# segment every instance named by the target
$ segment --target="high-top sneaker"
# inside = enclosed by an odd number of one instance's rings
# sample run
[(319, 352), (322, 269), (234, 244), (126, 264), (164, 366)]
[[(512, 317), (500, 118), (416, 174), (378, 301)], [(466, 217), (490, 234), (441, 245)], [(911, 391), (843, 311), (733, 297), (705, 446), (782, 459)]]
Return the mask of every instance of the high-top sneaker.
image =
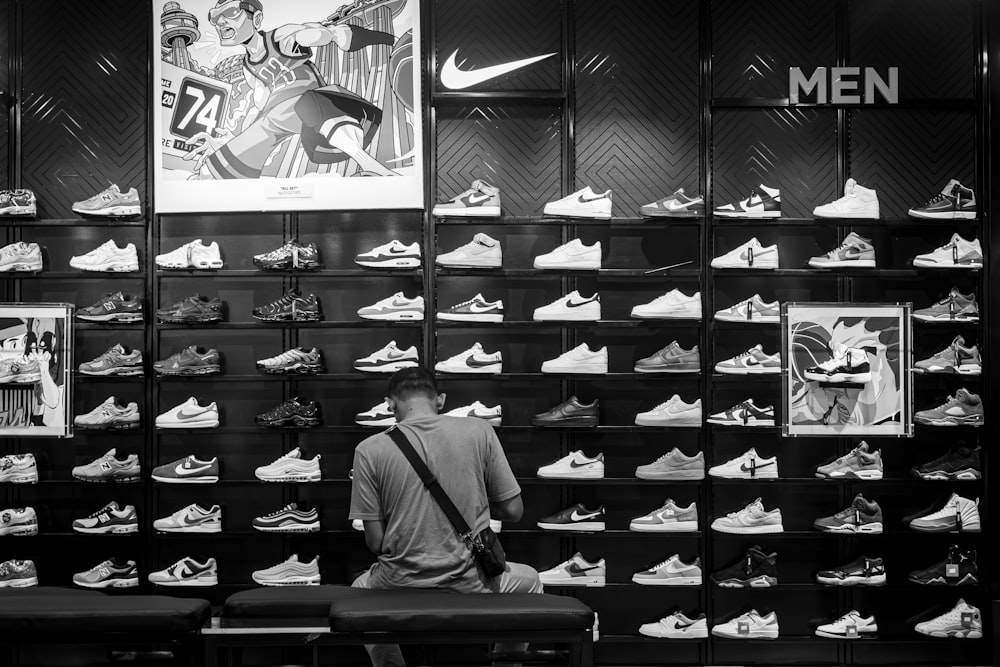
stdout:
[(875, 251), (870, 239), (862, 237), (854, 232), (851, 232), (840, 245), (821, 256), (811, 257), (807, 264), (812, 268), (876, 268)]
[(819, 218), (879, 219), (879, 205), (876, 191), (860, 185), (852, 177), (845, 182), (844, 196), (830, 203), (815, 207), (813, 215)]
[(941, 509), (926, 515), (911, 520), (909, 525), (912, 529), (923, 532), (981, 532), (981, 523), (978, 508), (979, 501), (965, 498), (953, 493)]

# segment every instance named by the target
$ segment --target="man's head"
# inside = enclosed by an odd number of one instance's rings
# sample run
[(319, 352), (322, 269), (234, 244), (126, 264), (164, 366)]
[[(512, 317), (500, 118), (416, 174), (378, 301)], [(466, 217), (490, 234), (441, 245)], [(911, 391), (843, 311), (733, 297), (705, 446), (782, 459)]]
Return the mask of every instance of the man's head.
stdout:
[(224, 46), (230, 46), (244, 44), (260, 29), (263, 22), (263, 7), (260, 0), (218, 0), (217, 4), (209, 12), (209, 22), (215, 26), (220, 38), (220, 43)]
[(400, 420), (412, 413), (427, 414), (438, 414), (444, 405), (446, 396), (439, 392), (433, 373), (424, 367), (417, 366), (402, 369), (394, 373), (389, 379), (386, 399), (389, 409), (393, 411), (397, 419)]

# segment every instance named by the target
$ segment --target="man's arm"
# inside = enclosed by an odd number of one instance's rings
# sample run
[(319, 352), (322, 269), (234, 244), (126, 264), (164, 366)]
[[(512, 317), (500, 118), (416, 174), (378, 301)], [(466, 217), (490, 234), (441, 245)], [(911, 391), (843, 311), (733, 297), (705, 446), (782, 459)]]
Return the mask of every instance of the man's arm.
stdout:
[(522, 518), (524, 508), (522, 499), (520, 494), (515, 496), (498, 502), (490, 503), (490, 517), (501, 521), (516, 522)]
[(364, 534), (366, 545), (373, 554), (378, 555), (382, 554), (382, 545), (384, 537), (384, 524), (382, 520), (363, 520), (364, 528)]
[(372, 44), (382, 44), (391, 46), (394, 42), (393, 34), (371, 30), (358, 26), (346, 24), (337, 24), (328, 26), (315, 22), (303, 24), (287, 24), (274, 30), (274, 37), (282, 52), (288, 55), (299, 55), (297, 46), (313, 48), (333, 44), (343, 51), (356, 51)]

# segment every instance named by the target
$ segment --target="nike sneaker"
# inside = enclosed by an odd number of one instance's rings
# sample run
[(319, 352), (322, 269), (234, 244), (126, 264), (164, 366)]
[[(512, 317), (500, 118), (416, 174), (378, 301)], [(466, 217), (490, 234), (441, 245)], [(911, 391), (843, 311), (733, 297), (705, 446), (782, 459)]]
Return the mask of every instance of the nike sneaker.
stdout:
[(777, 553), (766, 554), (759, 546), (754, 545), (748, 548), (745, 555), (730, 566), (710, 575), (711, 583), (724, 588), (753, 588), (772, 587), (778, 584), (776, 564)]
[(696, 344), (691, 350), (684, 350), (675, 339), (668, 345), (648, 357), (638, 359), (634, 365), (634, 372), (639, 373), (700, 373), (701, 363), (699, 348)]
[(711, 529), (718, 532), (736, 534), (750, 534), (779, 533), (783, 532), (782, 516), (780, 508), (765, 510), (761, 498), (757, 498), (742, 509), (714, 519), (711, 525)]
[(676, 288), (647, 303), (634, 306), (630, 313), (630, 317), (641, 319), (691, 319), (698, 320), (702, 319), (702, 311), (701, 294), (697, 291), (689, 296)]
[(116, 343), (103, 353), (91, 361), (81, 363), (78, 367), (79, 372), (84, 375), (95, 376), (143, 376), (142, 354), (139, 350), (129, 349), (120, 343)]
[(917, 320), (928, 322), (949, 322), (960, 321), (979, 322), (979, 309), (975, 294), (964, 295), (956, 288), (952, 288), (949, 294), (934, 304), (922, 309), (917, 309), (912, 312), (912, 317)]
[(804, 372), (805, 379), (825, 383), (839, 383), (862, 384), (871, 382), (872, 377), (868, 354), (862, 349), (848, 347), (837, 342), (833, 348), (831, 358), (813, 367), (807, 368)]
[(593, 457), (587, 457), (581, 450), (577, 450), (551, 463), (538, 468), (537, 473), (538, 478), (557, 479), (604, 479), (604, 458), (602, 452)]
[(596, 532), (605, 530), (606, 522), (605, 508), (601, 506), (594, 510), (589, 510), (583, 504), (579, 503), (556, 514), (541, 518), (537, 523), (538, 527), (545, 530), (564, 531), (575, 531)]
[(632, 582), (640, 585), (663, 586), (699, 586), (702, 582), (702, 569), (700, 565), (700, 558), (696, 558), (692, 563), (686, 563), (680, 559), (679, 554), (674, 554), (664, 561), (646, 570), (633, 574)]
[(647, 411), (638, 413), (634, 420), (635, 425), (651, 427), (701, 427), (703, 419), (702, 407), (700, 398), (689, 404), (685, 402), (675, 393), (666, 401)]
[(921, 206), (917, 206), (908, 210), (908, 215), (915, 218), (938, 219), (974, 219), (978, 216), (974, 190), (964, 187), (957, 179), (951, 179), (940, 193)]
[(711, 267), (715, 269), (742, 269), (771, 270), (778, 269), (780, 265), (777, 245), (763, 246), (755, 236), (748, 241), (730, 251), (711, 260)]
[(36, 459), (32, 453), (12, 454), (0, 457), (0, 483), (29, 484), (34, 484), (38, 482), (38, 475)]
[(850, 506), (830, 516), (817, 518), (813, 524), (814, 528), (823, 532), (834, 533), (880, 534), (883, 532), (883, 514), (878, 502), (866, 500), (862, 494), (858, 493), (854, 498)]
[(964, 550), (953, 544), (949, 549), (945, 559), (928, 567), (910, 572), (908, 576), (908, 581), (921, 585), (945, 585), (949, 586), (972, 585), (979, 585), (977, 554), (976, 550)]
[(18, 588), (38, 586), (37, 571), (32, 560), (14, 560), (8, 560), (0, 563), (0, 588)]
[(203, 587), (214, 586), (218, 584), (217, 562), (213, 557), (201, 562), (189, 557), (184, 557), (163, 570), (152, 572), (148, 575), (148, 580), (153, 584), (163, 586), (188, 587)]
[(206, 349), (195, 345), (192, 345), (174, 354), (164, 360), (153, 363), (154, 370), (158, 375), (175, 376), (213, 375), (221, 373), (220, 357), (218, 351), (213, 348)]
[(502, 300), (488, 301), (483, 297), (481, 293), (477, 293), (473, 298), (454, 305), (443, 311), (437, 312), (437, 319), (444, 321), (475, 322), (502, 322), (504, 315), (504, 306)]
[(296, 447), (268, 465), (257, 467), (255, 471), (255, 476), (262, 481), (269, 482), (315, 482), (320, 481), (321, 477), (320, 463), (321, 455), (317, 454), (311, 459), (303, 459), (300, 447)]
[(357, 371), (372, 373), (393, 373), (404, 368), (419, 366), (419, 356), (415, 345), (405, 349), (400, 349), (394, 340), (382, 348), (367, 356), (356, 359), (353, 366)]
[(324, 373), (325, 367), (321, 352), (315, 347), (308, 349), (300, 346), (281, 353), (273, 357), (256, 360), (255, 366), (259, 373), (273, 375), (282, 375), (299, 374), (308, 375)]
[(32, 190), (22, 189), (15, 190), (0, 190), (0, 218), (17, 217), (33, 217), (37, 214), (36, 203), (36, 198)]
[(312, 428), (321, 424), (319, 404), (311, 401), (303, 403), (297, 396), (284, 401), (272, 409), (256, 415), (255, 422), (257, 426), (269, 428), (282, 428), (286, 427), (299, 428)]
[(184, 269), (215, 270), (223, 268), (223, 262), (218, 243), (213, 241), (210, 245), (205, 245), (201, 239), (195, 239), (171, 251), (155, 256), (155, 264), (162, 269)]
[(770, 355), (763, 352), (762, 344), (757, 344), (746, 351), (728, 359), (716, 363), (714, 367), (716, 373), (738, 375), (750, 375), (781, 374), (781, 356), (779, 351)]
[(711, 631), (713, 636), (725, 638), (754, 640), (759, 639), (777, 639), (779, 635), (779, 626), (777, 617), (774, 611), (762, 616), (755, 608), (747, 612), (725, 622), (714, 625)]
[(286, 533), (297, 533), (316, 532), (320, 530), (320, 523), (317, 508), (307, 508), (304, 503), (292, 502), (277, 511), (255, 518), (251, 524), (254, 529), (263, 532)]
[(435, 371), (439, 373), (472, 374), (498, 374), (502, 372), (502, 355), (500, 351), (486, 353), (480, 343), (476, 342), (468, 349), (458, 354), (452, 356), (435, 364)]
[(700, 450), (696, 455), (689, 457), (677, 448), (673, 448), (649, 464), (641, 465), (636, 468), (635, 474), (637, 478), (651, 480), (675, 480), (688, 479), (699, 480), (704, 479), (705, 474), (704, 457)]
[(835, 479), (848, 479), (879, 480), (883, 479), (883, 464), (880, 450), (871, 451), (868, 444), (863, 441), (848, 454), (839, 457), (829, 463), (818, 466), (815, 473), (816, 478)]
[(205, 484), (218, 482), (220, 466), (218, 458), (214, 457), (206, 461), (198, 459), (193, 454), (186, 457), (154, 468), (152, 472), (152, 480), (163, 483), (194, 483)]
[(322, 317), (317, 297), (313, 294), (302, 296), (296, 290), (292, 289), (278, 299), (265, 305), (255, 307), (252, 312), (252, 316), (259, 321), (270, 322), (306, 322), (319, 321)]
[(547, 216), (582, 218), (610, 219), (612, 210), (612, 191), (608, 190), (599, 194), (595, 192), (588, 186), (561, 199), (545, 204), (543, 214)]
[(917, 411), (914, 415), (914, 423), (934, 426), (968, 426), (979, 427), (984, 423), (984, 407), (979, 396), (971, 393), (964, 388), (959, 388), (953, 396), (949, 396), (945, 403), (935, 408)]
[(565, 401), (544, 412), (534, 415), (531, 419), (531, 425), (545, 427), (594, 427), (598, 425), (599, 415), (599, 402), (596, 398), (590, 404), (582, 404), (575, 395)]
[(136, 402), (130, 402), (123, 406), (118, 405), (115, 396), (110, 396), (91, 411), (74, 417), (74, 426), (81, 429), (98, 430), (130, 430), (140, 428), (140, 412)]
[(961, 441), (953, 445), (945, 454), (929, 462), (914, 467), (910, 470), (915, 476), (925, 480), (979, 480), (982, 476), (980, 458), (980, 448), (971, 449)]
[(703, 639), (708, 637), (708, 631), (706, 618), (704, 614), (691, 618), (679, 611), (652, 623), (641, 624), (638, 631), (642, 635), (655, 638), (672, 639)]
[(848, 178), (844, 187), (844, 196), (830, 203), (814, 207), (813, 215), (818, 218), (857, 219), (879, 219), (879, 204), (876, 191), (860, 185), (852, 178)]
[(630, 519), (629, 530), (635, 532), (697, 532), (698, 526), (697, 505), (693, 501), (686, 507), (680, 507), (673, 500), (668, 498), (663, 506), (647, 514)]
[(876, 262), (875, 251), (870, 239), (862, 237), (854, 232), (850, 232), (839, 245), (824, 255), (811, 257), (807, 262), (810, 267), (819, 269), (840, 268), (876, 268)]
[(116, 449), (112, 448), (102, 456), (87, 464), (79, 466), (75, 466), (72, 470), (72, 476), (76, 479), (88, 482), (107, 482), (130, 483), (141, 481), (141, 470), (137, 454), (130, 454), (124, 459), (118, 459)]
[(399, 321), (406, 320), (424, 320), (424, 300), (420, 295), (411, 299), (407, 297), (402, 292), (398, 292), (369, 306), (361, 307), (357, 312), (362, 319)]
[(137, 272), (139, 268), (137, 252), (134, 243), (129, 243), (123, 248), (119, 248), (113, 240), (109, 240), (84, 255), (71, 257), (69, 264), (73, 268), (84, 271), (99, 272)]
[(119, 563), (113, 559), (108, 559), (85, 571), (73, 574), (72, 580), (74, 584), (82, 587), (95, 589), (118, 588), (130, 588), (139, 586), (137, 566), (135, 560), (128, 560), (124, 563)]
[(274, 566), (254, 571), (252, 575), (253, 582), (266, 586), (304, 585), (318, 585), (322, 582), (319, 570), (318, 555), (310, 562), (300, 562), (297, 554), (292, 554), (288, 559)]
[(774, 410), (773, 406), (759, 407), (754, 404), (753, 399), (749, 398), (724, 411), (712, 414), (708, 417), (707, 421), (714, 424), (751, 427), (774, 426), (775, 422)]
[(914, 373), (950, 373), (966, 375), (980, 375), (982, 371), (982, 361), (978, 345), (967, 346), (963, 336), (958, 335), (947, 348), (937, 352), (927, 359), (916, 361), (913, 366)]
[(122, 192), (117, 184), (112, 184), (108, 188), (85, 200), (74, 202), (72, 206), (73, 211), (83, 216), (122, 217), (137, 216), (141, 215), (141, 206), (139, 196), (135, 187), (129, 188), (126, 192)]
[(274, 250), (259, 254), (253, 256), (253, 264), (261, 270), (317, 270), (322, 268), (319, 252), (315, 243), (310, 243), (306, 245), (300, 244), (298, 239), (293, 239)]
[(100, 509), (83, 518), (74, 520), (71, 528), (78, 533), (89, 534), (130, 534), (138, 532), (138, 521), (135, 507), (131, 505), (119, 506), (116, 501), (111, 501)]
[(383, 427), (393, 426), (396, 422), (396, 418), (394, 412), (390, 411), (387, 401), (383, 400), (382, 402), (364, 412), (357, 413), (355, 417), (355, 423), (362, 426)]
[(222, 512), (219, 505), (212, 505), (208, 510), (195, 502), (165, 517), (155, 520), (153, 524), (154, 529), (161, 532), (174, 533), (220, 533), (222, 529)]
[(485, 405), (477, 400), (471, 404), (452, 409), (446, 413), (446, 416), (481, 419), (493, 426), (500, 426), (502, 422), (502, 405), (498, 405), (491, 407)]
[(979, 238), (969, 241), (955, 232), (948, 243), (929, 253), (917, 255), (913, 261), (913, 266), (919, 268), (960, 269), (981, 269), (983, 265), (983, 252)]
[(476, 233), (472, 241), (454, 250), (437, 255), (435, 262), (438, 266), (449, 268), (500, 268), (502, 264), (502, 248), (500, 242), (484, 233)]
[(747, 198), (734, 203), (728, 203), (714, 208), (713, 215), (723, 217), (770, 218), (777, 218), (781, 216), (781, 197), (779, 189), (771, 188), (762, 184), (756, 188), (752, 188)]
[(589, 246), (585, 245), (578, 237), (547, 253), (537, 256), (533, 262), (533, 268), (542, 270), (549, 269), (572, 270), (599, 270), (601, 266), (602, 247), (600, 240)]
[(543, 585), (601, 587), (605, 586), (606, 580), (606, 566), (604, 558), (592, 563), (583, 558), (578, 551), (574, 556), (550, 569), (539, 572), (539, 579)]
[(753, 296), (730, 307), (717, 311), (713, 318), (718, 321), (759, 323), (778, 323), (780, 319), (780, 305), (778, 301), (770, 302), (764, 302), (758, 293)]
[(874, 616), (865, 617), (856, 610), (851, 610), (833, 622), (819, 625), (815, 631), (816, 636), (837, 639), (848, 639), (871, 638), (877, 637), (878, 627)]
[(701, 195), (687, 196), (683, 188), (679, 189), (670, 195), (654, 202), (641, 206), (638, 211), (639, 215), (643, 217), (699, 217), (705, 215), (705, 202)]
[(770, 458), (760, 457), (753, 446), (738, 457), (729, 460), (724, 463), (713, 466), (708, 470), (708, 474), (713, 477), (733, 479), (745, 479), (778, 478), (778, 466), (776, 456)]
[(887, 581), (883, 558), (870, 558), (866, 556), (862, 556), (853, 561), (829, 570), (821, 570), (816, 575), (816, 581), (824, 585), (841, 586), (884, 586)]
[(23, 508), (13, 508), (0, 510), (0, 536), (33, 536), (38, 534), (38, 522), (36, 510), (31, 506)]
[(606, 346), (594, 351), (585, 342), (553, 359), (544, 361), (541, 366), (541, 373), (586, 374), (608, 374), (608, 351)]
[(420, 244), (416, 242), (408, 245), (394, 239), (388, 243), (377, 246), (371, 250), (356, 255), (354, 262), (362, 267), (384, 269), (405, 269), (419, 268), (421, 264), (421, 251)]
[(216, 402), (212, 402), (205, 406), (200, 405), (197, 399), (192, 396), (184, 402), (157, 416), (155, 422), (155, 427), (163, 429), (174, 429), (215, 428), (219, 427), (219, 411)]
[(533, 315), (533, 321), (597, 321), (601, 319), (601, 307), (599, 293), (595, 292), (591, 297), (583, 297), (576, 289), (568, 294), (546, 305), (535, 308)]
[(43, 270), (43, 260), (40, 248), (37, 243), (27, 243), (19, 241), (0, 248), (0, 272), (36, 272)]
[(981, 526), (980, 515), (978, 510), (979, 500), (970, 500), (953, 492), (942, 508), (923, 516), (912, 519), (909, 523), (910, 528), (917, 531), (934, 533), (947, 532), (981, 532)]
[(981, 614), (979, 608), (969, 604), (961, 598), (953, 609), (939, 616), (923, 622), (917, 623), (914, 628), (916, 632), (933, 637), (948, 638), (980, 639), (983, 635), (983, 627)]
[(143, 318), (143, 307), (141, 298), (127, 295), (120, 292), (104, 294), (97, 302), (90, 306), (78, 308), (75, 316), (82, 321), (106, 323), (140, 323)]
[(501, 208), (500, 193), (499, 189), (481, 178), (473, 181), (469, 189), (449, 200), (435, 205), (432, 210), (433, 216), (446, 217), (501, 217)]
[(158, 321), (165, 323), (194, 324), (201, 324), (219, 322), (223, 320), (223, 303), (219, 297), (210, 298), (196, 293), (175, 303), (157, 310), (156, 315)]
[(37, 360), (22, 358), (0, 362), (0, 385), (7, 384), (34, 384), (39, 382), (41, 378), (40, 368)]

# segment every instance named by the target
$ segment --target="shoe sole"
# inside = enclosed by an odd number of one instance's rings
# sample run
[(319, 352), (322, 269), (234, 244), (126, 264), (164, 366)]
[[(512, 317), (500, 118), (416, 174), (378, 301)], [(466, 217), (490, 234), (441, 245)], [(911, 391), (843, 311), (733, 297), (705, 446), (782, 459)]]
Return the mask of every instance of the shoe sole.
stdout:
[(170, 270), (185, 270), (189, 269), (202, 270), (217, 270), (223, 268), (223, 262), (220, 260), (216, 262), (201, 262), (194, 264), (182, 263), (169, 263), (156, 261), (156, 266), (161, 269)]
[(611, 212), (580, 210), (581, 209), (564, 208), (556, 206), (546, 205), (543, 209), (543, 215), (548, 216), (574, 218), (599, 219), (609, 220), (611, 217)]
[(590, 364), (582, 363), (561, 367), (553, 365), (548, 365), (549, 361), (542, 364), (541, 373), (546, 374), (571, 374), (576, 375), (581, 374), (602, 375), (608, 373), (608, 368), (606, 364)]
[(942, 269), (963, 270), (980, 269), (984, 267), (982, 261), (972, 261), (955, 263), (941, 264), (924, 260), (914, 259), (913, 264), (914, 268)]
[(91, 210), (82, 210), (75, 207), (72, 210), (82, 216), (115, 217), (128, 217), (141, 215), (141, 209), (140, 205), (117, 205), (104, 208)]
[(479, 263), (468, 261), (464, 262), (460, 261), (452, 262), (443, 262), (439, 260), (435, 263), (440, 267), (445, 268), (485, 269), (498, 269), (502, 267), (502, 263), (496, 262), (489, 262)]
[(924, 526), (910, 522), (910, 528), (918, 532), (931, 533), (981, 533), (981, 522), (963, 522), (960, 528), (957, 524), (944, 525), (938, 526)]
[(756, 473), (747, 472), (729, 473), (713, 472), (709, 470), (709, 476), (719, 479), (775, 479), (779, 477), (776, 470), (768, 466), (766, 472)]
[(915, 423), (934, 426), (968, 426), (975, 427), (982, 426), (984, 419), (983, 415), (978, 415), (970, 417), (954, 417), (930, 418), (917, 415), (913, 417)]
[(664, 312), (649, 314), (644, 314), (631, 311), (629, 316), (634, 319), (647, 320), (702, 320), (702, 313), (699, 311), (694, 311)]
[(814, 528), (821, 532), (828, 533), (853, 534), (883, 534), (883, 524), (880, 522), (873, 522), (875, 523), (866, 524), (859, 526), (847, 525), (835, 527), (823, 526), (818, 526), (814, 524)]
[(725, 588), (763, 588), (772, 587), (777, 585), (777, 578), (764, 575), (743, 580), (733, 578), (722, 580), (712, 580), (717, 586)]
[(922, 374), (948, 374), (973, 375), (981, 375), (982, 369), (981, 364), (969, 364), (957, 367), (951, 366), (942, 366), (914, 367), (914, 372)]
[(932, 637), (939, 638), (954, 638), (977, 639), (982, 638), (982, 631), (974, 629), (942, 630), (936, 630), (924, 631), (914, 629), (919, 633)]
[(91, 535), (112, 534), (133, 534), (138, 533), (138, 524), (129, 524), (131, 525), (96, 528), (87, 528), (73, 527), (73, 530), (78, 533)]
[(782, 368), (777, 367), (752, 368), (728, 367), (716, 365), (714, 369), (717, 373), (733, 375), (757, 375), (780, 374)]
[(533, 321), (540, 322), (559, 322), (582, 321), (589, 321), (596, 322), (600, 320), (600, 316), (595, 317), (582, 314), (578, 315), (570, 313), (565, 313), (563, 314), (554, 314), (550, 315), (544, 314), (540, 315), (536, 314), (533, 315)]
[(281, 315), (263, 315), (255, 313), (252, 316), (257, 320), (263, 322), (319, 322), (321, 317), (319, 313), (307, 313), (297, 312), (293, 314)]
[(200, 376), (218, 374), (222, 371), (220, 365), (208, 365), (200, 367), (187, 367), (176, 370), (167, 371), (154, 368), (155, 372), (161, 376)]
[(372, 260), (355, 260), (356, 264), (363, 267), (368, 268), (380, 269), (384, 268), (407, 269), (419, 268), (420, 264), (419, 258), (392, 258), (384, 261)]
[(123, 264), (109, 263), (98, 265), (75, 265), (71, 263), (70, 266), (85, 272), (109, 272), (113, 273), (118, 272), (138, 272), (139, 269), (138, 264)]
[(221, 322), (223, 318), (221, 314), (201, 315), (192, 315), (178, 316), (158, 313), (156, 316), (159, 321), (163, 323), (188, 324), (197, 324)]
[(873, 481), (883, 479), (883, 471), (855, 471), (839, 474), (833, 474), (815, 473), (815, 477), (821, 479), (856, 479)]
[(394, 417), (380, 420), (355, 420), (355, 423), (361, 426), (372, 427), (385, 427), (394, 425), (396, 421)]
[(112, 367), (102, 371), (86, 371), (81, 369), (79, 372), (84, 375), (91, 376), (140, 376), (144, 374), (142, 367)]
[(295, 416), (271, 421), (257, 418), (255, 421), (257, 426), (268, 428), (311, 428), (319, 426), (320, 422), (319, 418), (313, 417), (308, 417)]
[(158, 429), (179, 429), (207, 429), (220, 427), (218, 418), (210, 421), (190, 421), (171, 423), (156, 423), (155, 426)]
[(926, 219), (959, 219), (974, 220), (977, 216), (977, 212), (944, 212), (940, 213), (934, 212), (925, 212), (913, 209), (909, 209), (907, 214), (911, 217)]
[(458, 367), (454, 368), (437, 365), (435, 367), (435, 372), (444, 374), (465, 375), (487, 374), (494, 375), (502, 373), (502, 366), (500, 363), (476, 368), (466, 367)]
[(252, 577), (253, 581), (263, 586), (279, 587), (284, 586), (320, 585), (320, 575), (312, 577), (296, 577), (279, 580), (268, 580), (254, 576)]
[(777, 270), (780, 268), (777, 262), (756, 262), (752, 265), (745, 263), (734, 264), (718, 262), (711, 262), (711, 268), (716, 269), (729, 269), (752, 270)]
[(161, 477), (154, 474), (150, 476), (152, 480), (158, 482), (172, 484), (205, 484), (216, 483), (219, 481), (219, 477), (214, 475), (212, 476), (188, 477), (184, 478), (175, 478)]
[(260, 372), (267, 375), (289, 375), (293, 374), (308, 375), (322, 374), (326, 368), (321, 364), (300, 363), (294, 365), (277, 368), (270, 368), (257, 365), (256, 369)]
[(257, 476), (258, 479), (263, 482), (276, 482), (280, 483), (285, 482), (306, 483), (311, 482), (317, 482), (321, 481), (321, 473), (316, 473), (294, 474), (266, 477)]
[(659, 473), (636, 473), (637, 479), (654, 480), (700, 480), (705, 478), (705, 472), (700, 471), (675, 471)]
[(814, 634), (819, 637), (847, 640), (856, 640), (877, 639), (877, 631), (867, 630), (858, 630), (856, 634), (852, 635), (846, 633), (838, 633), (817, 629)]
[(648, 586), (700, 586), (702, 582), (702, 577), (678, 577), (663, 579), (646, 579), (633, 576), (632, 582), (639, 585)]
[(34, 536), (38, 534), (38, 528), (37, 524), (26, 525), (11, 526), (0, 530), (0, 536)]
[(140, 424), (139, 420), (134, 422), (123, 422), (103, 424), (86, 424), (74, 423), (74, 427), (85, 430), (104, 431), (127, 430), (134, 430), (140, 428)]
[(700, 373), (700, 366), (692, 366), (685, 368), (681, 368), (676, 365), (671, 366), (644, 367), (636, 366), (633, 367), (633, 371), (637, 373), (655, 374), (662, 373)]
[(321, 269), (321, 265), (317, 262), (299, 263), (294, 266), (291, 260), (277, 264), (269, 265), (254, 259), (253, 263), (256, 268), (263, 271), (313, 271)]
[(633, 532), (664, 533), (672, 533), (695, 532), (698, 530), (696, 521), (691, 521), (687, 522), (680, 522), (656, 525), (647, 525), (630, 523), (629, 530)]
[(34, 384), (40, 381), (41, 376), (40, 373), (30, 373), (28, 374), (22, 374), (0, 377), (0, 385), (5, 384)]
[(714, 210), (713, 215), (718, 217), (741, 218), (777, 218), (781, 217), (781, 211), (726, 211)]
[(18, 588), (33, 587), (38, 585), (37, 577), (28, 577), (14, 580), (0, 581), (0, 588)]
[(73, 581), (75, 585), (85, 588), (92, 589), (123, 588), (137, 587), (139, 583), (137, 577), (125, 579), (113, 579), (96, 582), (91, 582)]
[(439, 217), (501, 217), (501, 208), (498, 206), (488, 206), (486, 207), (478, 207), (466, 209), (441, 209), (436, 207), (432, 209), (432, 215)]
[(662, 212), (660, 209), (644, 211), (641, 207), (637, 212), (640, 217), (655, 218), (699, 218), (705, 215), (704, 211), (696, 211), (685, 210), (673, 212), (674, 211)]
[(28, 474), (14, 475), (1, 479), (0, 478), (0, 483), (27, 484), (35, 484), (39, 482), (37, 473), (33, 474)]
[(607, 581), (603, 578), (593, 577), (579, 577), (570, 579), (561, 579), (557, 580), (553, 579), (540, 578), (542, 585), (561, 586), (572, 586), (595, 587), (605, 587)]
[(141, 482), (141, 476), (129, 477), (116, 477), (88, 478), (74, 474), (73, 477), (78, 480), (90, 483), (106, 483), (110, 482), (119, 483), (125, 483), (127, 484)]
[(696, 419), (669, 419), (646, 417), (639, 417), (637, 416), (634, 421), (635, 425), (647, 427), (691, 427), (696, 428), (701, 426), (702, 422), (700, 417)]
[(40, 271), (44, 268), (42, 262), (32, 263), (26, 263), (23, 262), (19, 263), (14, 263), (0, 268), (0, 272), (35, 272)]
[(266, 533), (301, 533), (318, 532), (320, 529), (320, 525), (318, 521), (317, 522), (308, 524), (294, 526), (272, 527), (253, 526), (254, 529)]
[(663, 639), (677, 639), (681, 640), (690, 639), (707, 639), (708, 635), (707, 629), (698, 631), (684, 632), (664, 633), (645, 631), (640, 627), (639, 633), (644, 636)]
[(408, 310), (406, 311), (398, 311), (390, 313), (368, 314), (363, 314), (359, 313), (359, 317), (370, 320), (383, 321), (399, 321), (424, 320), (424, 314), (422, 311)]
[(568, 471), (564, 472), (557, 472), (553, 473), (549, 472), (544, 473), (540, 472), (537, 473), (537, 477), (543, 479), (603, 479), (604, 475), (603, 471), (593, 472), (584, 471), (580, 472), (575, 472)]
[(565, 524), (555, 523), (538, 522), (537, 526), (543, 530), (562, 531), (602, 532), (606, 530), (606, 526), (605, 522), (578, 522)]
[(953, 315), (947, 313), (939, 315), (927, 315), (914, 313), (912, 316), (913, 319), (924, 322), (953, 322), (957, 321), (968, 322), (978, 322), (980, 318), (978, 315), (965, 315), (961, 314)]
[(158, 586), (173, 587), (208, 587), (217, 585), (218, 583), (217, 577), (210, 579), (196, 579), (186, 580), (156, 581), (150, 580), (150, 583)]
[(29, 207), (23, 207), (16, 206), (0, 209), (0, 217), (17, 216), (33, 216), (37, 214), (36, 207), (33, 206)]
[(165, 533), (208, 534), (216, 534), (222, 532), (221, 525), (216, 524), (214, 525), (197, 525), (182, 527), (175, 527), (163, 528), (154, 526), (154, 530), (158, 532)]
[(503, 314), (464, 314), (442, 313), (437, 313), (437, 319), (443, 321), (472, 322), (483, 322), (498, 323), (503, 321)]
[(971, 468), (968, 468), (953, 472), (936, 471), (925, 473), (914, 472), (915, 475), (921, 479), (931, 481), (964, 480), (976, 480), (981, 479), (981, 472)]
[(555, 421), (544, 421), (533, 419), (531, 421), (531, 426), (542, 427), (576, 427), (585, 428), (596, 427), (598, 424), (598, 417), (579, 417), (575, 418)]
[(885, 586), (887, 581), (886, 575), (875, 575), (867, 578), (857, 577), (851, 577), (843, 579), (816, 577), (817, 582), (825, 585), (840, 586)]
[(912, 577), (908, 577), (909, 582), (920, 585), (940, 585), (951, 586), (974, 585), (979, 585), (979, 580), (977, 576), (971, 574), (967, 574), (956, 582), (949, 582), (945, 577), (937, 577), (926, 580), (922, 580)]
[(779, 525), (766, 525), (768, 526), (744, 527), (720, 527), (712, 526), (712, 530), (717, 532), (731, 534), (757, 534), (784, 533), (783, 526)]
[(755, 316), (750, 318), (742, 317), (738, 317), (727, 315), (721, 315), (717, 313), (714, 317), (715, 321), (758, 324), (775, 324), (780, 322), (780, 317), (776, 316)]
[(139, 313), (111, 313), (113, 314), (95, 315), (76, 314), (76, 317), (82, 321), (102, 323), (140, 323), (144, 317)]
[(722, 630), (718, 630), (715, 626), (712, 629), (712, 635), (717, 637), (731, 639), (737, 639), (758, 640), (756, 639), (772, 640), (777, 639), (779, 635), (777, 631), (756, 632), (752, 631), (747, 634), (733, 633)]
[(827, 262), (813, 262), (811, 259), (808, 263), (809, 267), (818, 269), (841, 268), (876, 268), (876, 263), (873, 258), (872, 260), (839, 260)]
[(562, 270), (598, 271), (602, 268), (600, 264), (594, 264), (593, 262), (576, 264), (569, 262), (562, 264), (549, 264), (534, 262), (532, 267), (537, 270), (551, 270), (555, 271)]
[(837, 373), (830, 375), (820, 375), (806, 371), (804, 374), (805, 379), (827, 384), (865, 384), (871, 382), (872, 377), (870, 372), (866, 373)]
[(719, 418), (715, 418), (709, 417), (706, 422), (718, 425), (731, 426), (761, 427), (774, 426), (774, 419), (757, 419), (734, 421), (727, 420)]

